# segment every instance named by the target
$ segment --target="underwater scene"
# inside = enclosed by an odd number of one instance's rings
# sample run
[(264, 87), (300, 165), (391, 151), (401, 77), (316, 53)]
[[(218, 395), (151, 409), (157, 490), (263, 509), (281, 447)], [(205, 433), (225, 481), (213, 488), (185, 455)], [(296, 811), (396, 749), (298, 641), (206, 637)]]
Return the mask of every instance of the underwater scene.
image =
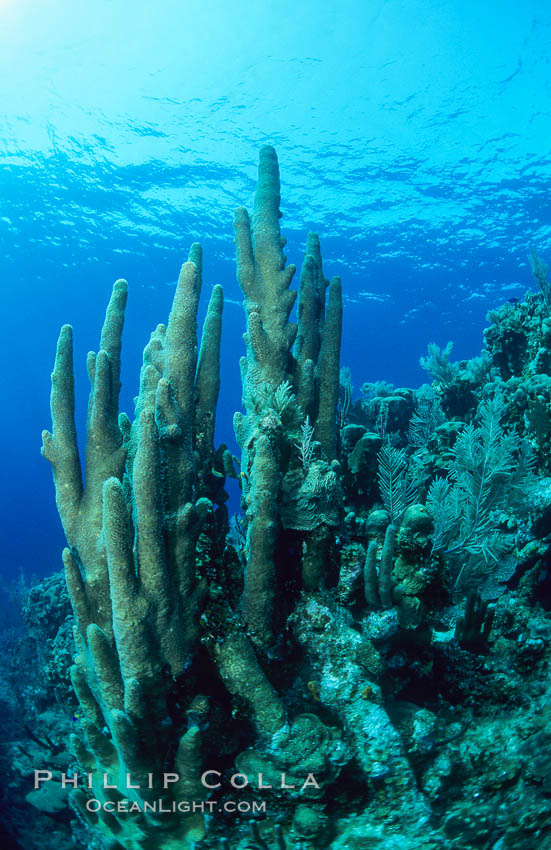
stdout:
[(551, 153), (551, 7), (543, 0), (343, 0), (339, 2), (142, 0), (0, 0), (0, 264), (3, 322), (0, 620), (0, 848), (9, 850), (551, 850)]

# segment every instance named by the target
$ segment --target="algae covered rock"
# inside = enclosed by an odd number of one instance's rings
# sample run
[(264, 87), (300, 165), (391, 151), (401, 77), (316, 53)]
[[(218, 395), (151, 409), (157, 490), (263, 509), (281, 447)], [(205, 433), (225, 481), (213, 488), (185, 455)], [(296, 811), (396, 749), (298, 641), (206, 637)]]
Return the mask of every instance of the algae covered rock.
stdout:
[(293, 817), (292, 827), (294, 832), (299, 838), (303, 838), (310, 841), (315, 841), (325, 847), (322, 836), (325, 831), (326, 833), (329, 821), (328, 817), (320, 807), (316, 808), (310, 805), (301, 804), (296, 807)]
[(52, 814), (58, 813), (66, 810), (68, 805), (69, 789), (62, 787), (60, 782), (56, 782), (50, 781), (39, 788), (30, 792), (26, 796), (26, 800), (34, 807), (45, 813)]
[(332, 850), (421, 850), (448, 850), (448, 846), (443, 839), (433, 834), (428, 826), (423, 828), (423, 823), (419, 824), (419, 829), (412, 834), (409, 830), (392, 827), (388, 828), (378, 824), (374, 824), (371, 817), (360, 814), (351, 817), (342, 823), (340, 833), (331, 844)]
[(372, 538), (376, 538), (382, 543), (387, 529), (390, 523), (390, 516), (387, 510), (381, 509), (375, 509), (370, 512), (366, 520), (364, 528), (366, 535)]
[(484, 331), (485, 348), (491, 358), (492, 364), (497, 367), (502, 378), (506, 380), (513, 376), (521, 376), (530, 370), (531, 365), (543, 341), (542, 326), (542, 319), (545, 315), (545, 306), (539, 296), (528, 293), (523, 301), (508, 302), (496, 310), (490, 311), (488, 317), (490, 324)]
[(433, 543), (434, 523), (428, 510), (420, 504), (409, 506), (405, 512), (397, 540), (398, 556), (393, 565), (393, 598), (398, 610), (400, 626), (407, 629), (417, 628), (426, 622), (426, 608), (423, 602), (423, 598), (439, 575), (439, 561), (431, 552)]
[(433, 543), (434, 523), (431, 514), (423, 504), (413, 504), (408, 507), (403, 516), (397, 541), (397, 547), (400, 554), (414, 558), (429, 555)]
[(349, 752), (338, 729), (325, 726), (314, 714), (304, 714), (298, 716), (273, 735), (270, 745), (262, 752), (251, 750), (244, 751), (236, 758), (236, 764), (240, 772), (248, 776), (262, 776), (263, 784), (272, 788), (275, 795), (288, 795), (292, 798), (318, 799), (323, 795), (325, 787), (337, 778), (343, 766), (349, 759)]

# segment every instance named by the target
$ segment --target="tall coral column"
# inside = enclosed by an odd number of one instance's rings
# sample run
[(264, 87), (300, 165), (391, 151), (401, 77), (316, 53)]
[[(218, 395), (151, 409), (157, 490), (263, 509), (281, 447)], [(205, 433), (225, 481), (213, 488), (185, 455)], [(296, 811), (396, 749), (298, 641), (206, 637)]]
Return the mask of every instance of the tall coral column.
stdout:
[[(94, 776), (92, 795), (104, 804), (129, 797), (140, 806), (141, 814), (131, 818), (100, 809), (98, 813), (89, 810), (84, 792), (76, 789), (72, 800), (88, 823), (101, 831), (107, 848), (175, 850), (190, 845), (203, 834), (202, 816), (165, 815), (162, 819), (143, 811), (142, 803), (161, 797), (167, 800), (203, 799), (206, 791), (201, 785), (201, 734), (173, 704), (189, 704), (195, 695), (188, 671), (197, 647), (205, 586), (198, 574), (197, 542), (217, 494), (209, 492), (209, 474), (216, 461), (212, 442), (219, 382), (219, 353), (223, 296), (221, 286), (213, 288), (197, 358), (197, 311), (201, 287), (201, 250), (194, 244), (180, 274), (167, 327), (159, 324), (145, 350), (134, 423), (118, 413), (121, 338), (127, 290), (126, 282), (117, 280), (107, 312), (98, 354), (87, 358), (92, 385), (88, 413), (85, 479), (82, 483), (74, 417), (74, 389), (71, 327), (65, 326), (61, 331), (52, 379), (51, 410), (54, 430), (43, 433), (43, 453), (53, 465), (57, 502), (69, 546), (64, 552), (67, 583), (75, 615), (77, 655), (70, 675), (81, 707), (81, 734), (72, 736), (73, 749), (81, 765)], [(180, 778), (164, 789), (162, 776), (169, 769)], [(106, 791), (97, 777), (107, 774), (113, 787)]]
[[(280, 540), (282, 527), (310, 534), (298, 542), (305, 555), (301, 558), (302, 584), (311, 590), (323, 582), (332, 536), (328, 528), (340, 523), (340, 488), (330, 462), (336, 458), (338, 388), (342, 311), (340, 280), (334, 277), (329, 289), (329, 303), (325, 314), (325, 291), (329, 282), (323, 277), (318, 236), (310, 233), (301, 282), (298, 325), (289, 320), (297, 293), (289, 289), (296, 267), (286, 264), (283, 248), (286, 240), (280, 233), (280, 185), (277, 155), (271, 146), (261, 148), (252, 225), (246, 209), (237, 209), (235, 219), (238, 279), (243, 292), (247, 324), (245, 336), (246, 355), (241, 362), (245, 416), (238, 412), (233, 421), (242, 453), (243, 502), (245, 511), (247, 565), (242, 607), (254, 642), (267, 647), (274, 639), (275, 596), (284, 571)], [(292, 353), (297, 338), (296, 357)]]

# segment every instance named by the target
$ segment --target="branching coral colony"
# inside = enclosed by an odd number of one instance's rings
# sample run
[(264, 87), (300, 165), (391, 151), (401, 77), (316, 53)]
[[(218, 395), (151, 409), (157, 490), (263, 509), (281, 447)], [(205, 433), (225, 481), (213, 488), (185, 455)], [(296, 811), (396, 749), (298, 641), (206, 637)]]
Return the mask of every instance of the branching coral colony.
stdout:
[[(547, 549), (532, 544), (530, 519), (520, 520), (512, 509), (535, 475), (528, 444), (536, 442), (541, 466), (546, 435), (541, 397), (534, 395), (520, 429), (514, 411), (523, 405), (510, 374), (496, 375), (506, 346), (490, 339), (483, 367), (470, 372), (460, 363), (417, 392), (375, 384), (368, 403), (353, 402), (350, 376), (339, 386), (342, 304), (340, 279), (325, 280), (318, 237), (310, 233), (300, 278), (296, 324), (289, 321), (296, 297), (279, 224), (280, 185), (275, 150), (261, 149), (253, 217), (240, 208), (235, 215), (237, 270), (246, 312), (245, 355), (241, 361), (244, 412), (234, 414), (241, 461), (213, 443), (218, 389), (223, 296), (220, 285), (213, 288), (197, 354), (197, 313), (202, 281), (200, 245), (194, 244), (180, 275), (168, 324), (157, 326), (145, 348), (134, 420), (118, 413), (121, 341), (128, 286), (117, 280), (108, 306), (98, 353), (88, 355), (90, 393), (83, 477), (75, 427), (71, 327), (61, 330), (52, 379), (52, 433), (43, 432), (43, 454), (53, 465), (57, 504), (69, 546), (62, 555), (75, 621), (76, 655), (70, 678), (81, 709), (71, 742), (76, 772), (86, 778), (72, 793), (72, 803), (96, 847), (131, 850), (174, 850), (186, 847), (395, 847), (531, 847), (545, 832), (546, 809), (541, 767), (522, 777), (524, 794), (507, 800), (524, 762), (502, 785), (494, 776), (480, 778), (489, 801), (473, 822), (474, 758), (498, 732), (494, 693), (529, 694), (532, 713), (544, 690), (515, 672), (508, 637), (515, 646), (520, 622), (530, 634), (530, 606), (537, 608), (538, 580)], [(535, 721), (512, 696), (527, 753), (550, 750), (551, 723)], [(232, 537), (225, 502), (226, 476), (239, 478), (243, 515)], [(524, 570), (513, 610), (498, 599), (520, 563)], [(533, 652), (531, 671), (546, 663), (546, 646)], [(519, 799), (530, 811), (529, 823), (520, 826)], [(500, 627), (501, 657), (491, 640)], [(537, 441), (531, 438), (530, 418), (538, 421)], [(460, 404), (464, 417), (449, 413)]]

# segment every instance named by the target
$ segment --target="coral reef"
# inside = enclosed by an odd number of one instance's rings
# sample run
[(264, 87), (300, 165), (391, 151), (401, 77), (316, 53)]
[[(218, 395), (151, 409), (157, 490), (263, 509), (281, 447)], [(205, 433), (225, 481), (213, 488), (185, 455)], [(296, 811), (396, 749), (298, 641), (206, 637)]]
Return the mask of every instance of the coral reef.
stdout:
[(50, 770), (58, 775), (69, 770), (74, 761), (68, 745), (68, 735), (74, 722), (76, 703), (70, 684), (69, 671), (74, 652), (72, 632), (73, 617), (63, 574), (57, 573), (27, 588), (19, 586), (17, 595), (25, 630), (0, 631), (0, 703), (2, 707), (2, 722), (0, 726), (0, 768), (3, 778), (0, 811), (0, 831), (2, 847), (35, 850), (39, 834), (41, 847), (50, 850), (74, 846), (75, 840), (85, 843), (87, 837), (74, 818), (68, 804), (68, 791), (61, 788), (60, 781), (43, 786), (41, 793), (34, 789), (34, 770)]
[[(551, 643), (551, 485), (548, 448), (551, 437), (550, 334), (547, 289), (491, 313), (482, 356), (458, 363), (432, 343), (422, 363), (434, 381), (416, 390), (366, 383), (355, 400), (350, 375), (340, 370), (342, 304), (340, 279), (325, 279), (318, 236), (309, 233), (299, 284), (296, 324), (291, 319), (297, 293), (290, 288), (295, 271), (283, 254), (278, 160), (273, 148), (263, 147), (260, 156), (253, 215), (240, 208), (235, 217), (237, 272), (246, 310), (245, 354), (241, 361), (243, 408), (233, 419), (241, 459), (214, 445), (223, 295), (220, 287), (213, 287), (198, 351), (196, 320), (202, 285), (201, 248), (195, 243), (181, 272), (168, 324), (156, 327), (145, 350), (134, 419), (118, 413), (121, 346), (127, 286), (117, 280), (107, 310), (98, 353), (88, 356), (90, 383), (84, 477), (76, 440), (71, 328), (61, 330), (52, 379), (52, 433), (44, 432), (43, 453), (53, 466), (57, 504), (68, 542), (63, 558), (76, 635), (70, 681), (80, 707), (54, 737), (41, 717), (32, 743), (51, 737), (59, 763), (92, 780), (71, 790), (70, 800), (89, 846), (110, 850), (174, 850), (178, 848), (406, 848), (522, 850), (551, 846), (551, 722), (549, 714)], [(56, 579), (30, 592), (31, 621), (55, 616), (54, 663), (43, 664), (52, 687), (67, 691), (71, 616)], [(27, 802), (55, 818), (63, 808), (58, 787), (45, 784)], [(242, 516), (227, 520), (225, 476), (239, 478)]]

